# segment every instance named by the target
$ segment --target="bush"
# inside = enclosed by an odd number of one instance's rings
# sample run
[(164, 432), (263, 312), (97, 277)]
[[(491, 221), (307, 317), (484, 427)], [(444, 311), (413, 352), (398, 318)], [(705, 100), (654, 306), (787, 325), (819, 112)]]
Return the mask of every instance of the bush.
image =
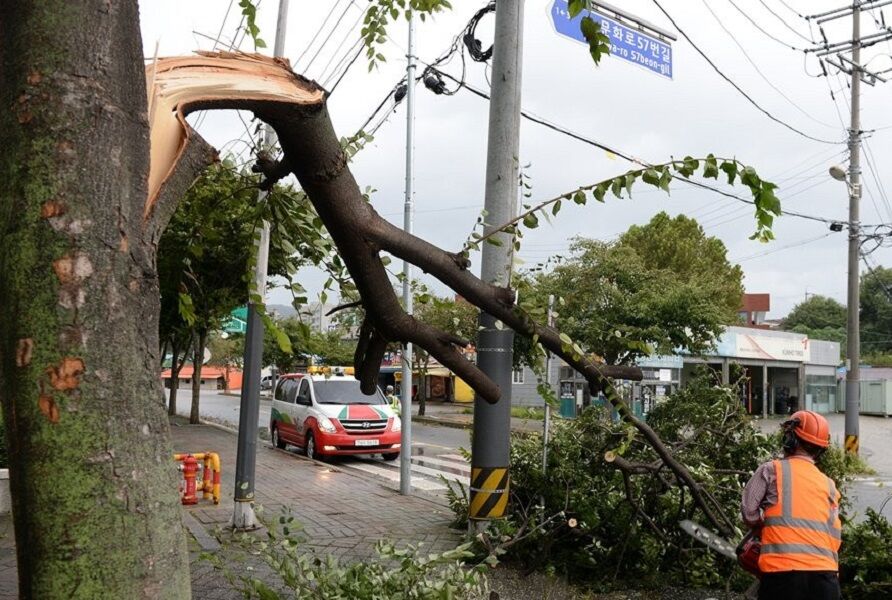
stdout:
[(241, 534), (238, 538), (241, 546), (252, 555), (260, 558), (281, 581), (281, 585), (260, 577), (248, 566), (247, 575), (237, 575), (216, 555), (206, 556), (245, 597), (266, 600), (283, 600), (287, 598), (314, 600), (483, 600), (489, 597), (488, 586), (483, 572), (487, 566), (467, 567), (464, 561), (473, 556), (469, 543), (439, 554), (424, 553), (418, 545), (398, 548), (391, 542), (378, 542), (375, 547), (377, 559), (343, 564), (334, 556), (317, 556), (303, 548), (303, 538), (299, 535), (300, 525), (286, 513), (278, 519), (278, 524), (268, 523), (267, 539), (260, 540), (248, 534)]
[(892, 597), (892, 524), (885, 518), (869, 507), (866, 512), (867, 519), (863, 523), (854, 524), (850, 522), (846, 523), (843, 530), (843, 544), (840, 560), (840, 578), (846, 597), (871, 600)]
[[(692, 502), (690, 491), (679, 486), (669, 468), (662, 468), (659, 457), (631, 426), (612, 422), (604, 411), (589, 409), (574, 421), (556, 421), (549, 445), (547, 474), (542, 473), (542, 441), (540, 436), (514, 437), (511, 450), (512, 481), (510, 518), (496, 523), (489, 537), (482, 540), (485, 550), (528, 567), (558, 573), (597, 589), (688, 587), (744, 587), (752, 580), (730, 560), (715, 553), (680, 531), (679, 520), (690, 519), (709, 526), (701, 509)], [(714, 378), (705, 376), (697, 378), (649, 413), (648, 423), (715, 501), (739, 539), (743, 533), (739, 513), (741, 490), (757, 466), (778, 452), (780, 441), (757, 430), (732, 389), (714, 385)], [(842, 488), (852, 469), (859, 468), (836, 449), (827, 453), (822, 464)], [(453, 495), (451, 504), (458, 518), (465, 516), (466, 504), (459, 495)]]

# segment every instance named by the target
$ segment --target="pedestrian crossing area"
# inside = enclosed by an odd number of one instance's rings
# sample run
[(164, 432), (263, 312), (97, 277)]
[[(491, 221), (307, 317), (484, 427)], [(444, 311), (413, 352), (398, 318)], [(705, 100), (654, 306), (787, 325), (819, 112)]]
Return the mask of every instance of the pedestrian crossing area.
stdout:
[[(414, 445), (411, 461), (412, 485), (414, 489), (440, 495), (448, 489), (448, 484), (468, 487), (471, 469), (469, 461), (454, 449), (446, 449), (437, 446), (419, 443)], [(399, 488), (400, 474), (400, 459), (391, 462), (385, 461), (377, 456), (356, 456), (354, 457), (345, 457), (339, 466), (361, 471), (382, 480), (390, 487)], [(441, 477), (446, 479), (445, 483)]]

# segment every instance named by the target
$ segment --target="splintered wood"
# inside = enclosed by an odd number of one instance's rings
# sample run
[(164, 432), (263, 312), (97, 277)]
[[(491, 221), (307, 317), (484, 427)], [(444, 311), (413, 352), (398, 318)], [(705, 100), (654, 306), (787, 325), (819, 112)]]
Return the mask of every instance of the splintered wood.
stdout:
[(293, 73), (287, 60), (267, 57), (261, 55), (223, 52), (201, 52), (193, 56), (160, 58), (146, 66), (151, 147), (148, 192), (144, 213), (145, 219), (150, 215), (164, 182), (170, 177), (188, 142), (193, 131), (184, 118), (189, 112), (221, 102), (227, 104), (262, 101), (295, 105), (321, 104), (324, 100), (324, 90), (312, 82)]

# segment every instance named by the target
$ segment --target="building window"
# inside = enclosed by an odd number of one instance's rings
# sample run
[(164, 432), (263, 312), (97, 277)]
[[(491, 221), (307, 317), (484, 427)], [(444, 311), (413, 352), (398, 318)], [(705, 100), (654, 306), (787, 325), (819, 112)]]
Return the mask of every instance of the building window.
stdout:
[(520, 368), (513, 371), (512, 380), (513, 384), (524, 384), (524, 368)]

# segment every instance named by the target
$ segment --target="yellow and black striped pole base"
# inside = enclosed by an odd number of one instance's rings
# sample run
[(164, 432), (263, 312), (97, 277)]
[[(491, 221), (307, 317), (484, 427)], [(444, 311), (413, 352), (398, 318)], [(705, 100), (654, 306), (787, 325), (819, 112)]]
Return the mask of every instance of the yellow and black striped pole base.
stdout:
[(505, 514), (509, 495), (509, 475), (508, 468), (472, 467), (471, 477), (469, 518), (473, 520), (485, 520), (502, 518)]
[(845, 439), (845, 450), (846, 454), (859, 455), (859, 435), (847, 435)]

